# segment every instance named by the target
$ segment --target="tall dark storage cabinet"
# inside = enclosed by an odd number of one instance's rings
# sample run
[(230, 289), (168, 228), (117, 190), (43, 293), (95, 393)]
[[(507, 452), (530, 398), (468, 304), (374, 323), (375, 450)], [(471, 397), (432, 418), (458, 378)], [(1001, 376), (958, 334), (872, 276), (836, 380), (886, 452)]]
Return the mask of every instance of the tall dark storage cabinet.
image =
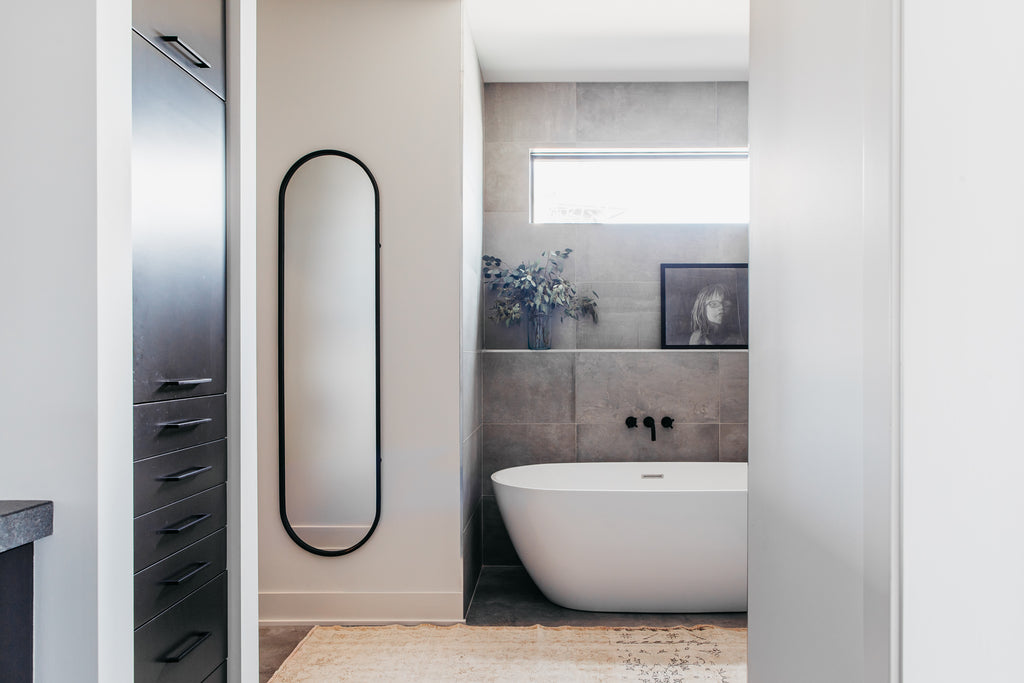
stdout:
[(227, 466), (225, 266), (226, 262), (225, 137), (223, 0), (135, 0), (133, 8), (133, 296), (134, 340), (135, 682), (193, 683), (226, 681), (227, 634), (226, 515), (226, 478)]

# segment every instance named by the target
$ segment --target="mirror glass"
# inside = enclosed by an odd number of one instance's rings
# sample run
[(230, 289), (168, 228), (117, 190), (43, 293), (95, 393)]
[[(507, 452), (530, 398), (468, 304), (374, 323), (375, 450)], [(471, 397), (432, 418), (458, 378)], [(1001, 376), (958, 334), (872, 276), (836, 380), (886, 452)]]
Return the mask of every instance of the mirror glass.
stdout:
[(283, 178), (279, 199), (279, 439), (281, 520), (292, 539), (308, 551), (322, 555), (342, 555), (366, 542), (378, 522), (380, 509), (379, 420), (379, 199), (376, 183), (368, 168), (352, 155), (334, 150), (320, 150), (300, 158)]

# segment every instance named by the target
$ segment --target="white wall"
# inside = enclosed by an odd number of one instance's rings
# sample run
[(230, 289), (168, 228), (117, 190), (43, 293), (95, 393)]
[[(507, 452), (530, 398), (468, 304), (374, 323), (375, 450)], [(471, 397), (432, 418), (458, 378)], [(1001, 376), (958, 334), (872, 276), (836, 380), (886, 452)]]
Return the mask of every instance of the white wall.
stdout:
[(1024, 452), (1019, 425), (1024, 414), (1024, 307), (1021, 303), (1021, 257), (1024, 252), (1024, 166), (1024, 140), (1019, 133), (1024, 116), (1024, 43), (1020, 36), (1024, 8), (1020, 4), (983, 0), (966, 6), (948, 1), (904, 0), (903, 252), (904, 306), (904, 486), (903, 507), (904, 683), (1021, 680), (1020, 648), (1024, 638), (1024, 542), (1024, 497), (1019, 493), (1024, 476)]
[(5, 3), (0, 10), (0, 23), (9, 29), (0, 45), (0, 59), (10, 66), (4, 77), (5, 105), (0, 111), (0, 179), (4, 210), (4, 249), (0, 251), (1, 355), (4, 392), (0, 402), (0, 498), (54, 500), (54, 534), (35, 544), (36, 681), (129, 681), (132, 668), (132, 472), (130, 164), (130, 0), (57, 0), (53, 3)]
[(823, 4), (814, 0), (770, 0), (751, 4), (750, 143), (752, 169), (751, 266), (749, 573), (749, 662), (751, 683), (837, 683), (888, 680), (892, 639), (892, 499), (897, 370), (895, 195), (895, 116), (893, 10), (890, 0)]
[[(459, 620), (462, 615), (462, 566), (460, 558), (460, 291), (462, 235), (461, 12), (459, 0), (311, 0), (300, 4), (283, 0), (258, 1), (259, 296), (259, 355), (260, 621)], [(364, 547), (341, 558), (323, 558), (304, 552), (286, 536), (278, 516), (276, 404), (276, 276), (277, 192), (284, 173), (303, 153), (331, 147), (354, 154), (372, 170), (381, 191), (382, 516), (378, 528)]]

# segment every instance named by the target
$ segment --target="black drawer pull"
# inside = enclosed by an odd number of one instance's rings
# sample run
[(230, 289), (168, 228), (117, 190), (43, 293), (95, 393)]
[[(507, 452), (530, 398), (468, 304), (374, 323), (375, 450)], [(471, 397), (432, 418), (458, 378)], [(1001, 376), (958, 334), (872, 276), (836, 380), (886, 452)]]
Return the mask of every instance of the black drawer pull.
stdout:
[(193, 515), (179, 522), (174, 526), (165, 527), (155, 532), (161, 534), (175, 534), (183, 532), (189, 529), (211, 517), (211, 513)]
[(202, 473), (213, 469), (213, 466), (206, 466), (202, 467), (194, 466), (178, 472), (157, 477), (157, 481), (173, 481), (178, 482), (198, 475)]
[(164, 585), (179, 585), (186, 582), (211, 564), (209, 561), (193, 563), (187, 566), (177, 574), (158, 582)]
[(205, 60), (192, 48), (182, 41), (175, 35), (162, 36), (163, 41), (176, 44), (182, 51), (186, 53), (196, 67), (201, 68), (210, 68), (210, 64)]
[(212, 422), (214, 418), (196, 418), (194, 419), (189, 419), (179, 420), (171, 422), (161, 423), (158, 425), (162, 428), (175, 429), (181, 429), (194, 427), (206, 423)]
[(163, 380), (163, 384), (177, 386), (193, 386), (212, 382), (212, 378), (184, 378), (186, 379)]
[[(194, 640), (174, 655), (170, 653), (164, 656), (161, 661), (168, 663), (178, 663), (182, 661), (213, 634), (211, 632), (192, 633), (182, 644), (187, 643), (189, 638)], [(177, 650), (183, 647), (180, 645), (174, 649)]]

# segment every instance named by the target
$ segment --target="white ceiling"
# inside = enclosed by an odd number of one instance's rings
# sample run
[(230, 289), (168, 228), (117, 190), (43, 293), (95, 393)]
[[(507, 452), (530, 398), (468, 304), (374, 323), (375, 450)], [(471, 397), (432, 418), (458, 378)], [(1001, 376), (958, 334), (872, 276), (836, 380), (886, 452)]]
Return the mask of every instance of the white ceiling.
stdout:
[(467, 0), (467, 18), (486, 82), (545, 82), (568, 81), (597, 82), (747, 80), (748, 66), (749, 0)]

